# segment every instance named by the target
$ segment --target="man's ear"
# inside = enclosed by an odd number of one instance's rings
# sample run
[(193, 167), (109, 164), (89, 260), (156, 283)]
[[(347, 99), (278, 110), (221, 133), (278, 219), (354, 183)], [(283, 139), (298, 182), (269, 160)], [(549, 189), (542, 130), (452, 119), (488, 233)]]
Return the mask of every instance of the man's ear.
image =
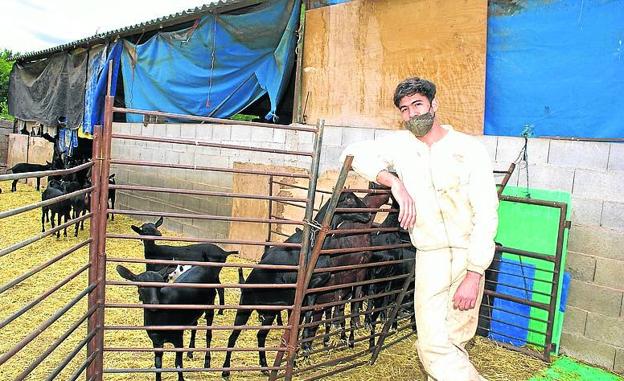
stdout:
[(432, 101), (432, 110), (435, 112), (437, 112), (438, 107), (438, 103), (437, 98), (434, 98)]

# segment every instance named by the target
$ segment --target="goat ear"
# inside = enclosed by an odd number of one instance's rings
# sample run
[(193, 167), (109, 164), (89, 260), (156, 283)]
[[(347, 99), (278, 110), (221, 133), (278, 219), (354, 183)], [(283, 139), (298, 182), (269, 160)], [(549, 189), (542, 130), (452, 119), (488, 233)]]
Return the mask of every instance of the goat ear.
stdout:
[(162, 225), (163, 221), (163, 217), (161, 216), (155, 224), (156, 229), (157, 228)]
[(133, 274), (130, 270), (125, 267), (121, 265), (117, 265), (116, 269), (120, 276), (124, 278), (125, 279), (132, 281), (136, 281), (137, 278), (135, 274)]
[(113, 179), (115, 176), (115, 174), (111, 174), (109, 177), (109, 179)]
[(134, 225), (131, 225), (132, 230), (139, 234), (142, 234), (142, 232), (141, 228)]

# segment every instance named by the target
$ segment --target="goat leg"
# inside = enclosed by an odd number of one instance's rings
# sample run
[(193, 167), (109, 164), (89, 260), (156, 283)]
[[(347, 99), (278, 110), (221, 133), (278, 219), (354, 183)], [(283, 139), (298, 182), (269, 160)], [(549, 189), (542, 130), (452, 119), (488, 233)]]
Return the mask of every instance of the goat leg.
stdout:
[[(208, 327), (212, 326), (213, 321), (214, 317), (214, 309), (210, 309), (205, 312), (206, 323)], [(206, 348), (210, 348), (211, 347), (212, 335), (212, 330), (207, 328), (206, 333)], [(204, 362), (204, 366), (205, 368), (209, 368), (210, 367), (211, 359), (211, 353), (210, 351), (206, 351)]]
[[(272, 311), (268, 311), (261, 315), (261, 326), (271, 326), (276, 315), (276, 312)], [(269, 329), (263, 329), (258, 331), (257, 336), (258, 348), (264, 348), (266, 343), (266, 338), (269, 332)], [(259, 363), (260, 367), (268, 367), (266, 357), (266, 352), (263, 350), (259, 350)], [(265, 376), (269, 376), (269, 371), (266, 369), (260, 370)]]
[[(219, 299), (219, 305), (222, 306), (225, 304), (224, 289), (225, 288), (218, 288), (217, 291)], [(218, 315), (223, 315), (223, 308), (222, 308), (218, 310)]]

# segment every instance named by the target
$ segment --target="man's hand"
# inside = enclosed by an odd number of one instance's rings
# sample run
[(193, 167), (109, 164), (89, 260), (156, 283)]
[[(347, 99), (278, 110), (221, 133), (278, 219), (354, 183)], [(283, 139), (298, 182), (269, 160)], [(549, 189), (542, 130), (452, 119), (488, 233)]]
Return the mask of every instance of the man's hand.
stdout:
[(475, 307), (480, 285), (481, 275), (472, 271), (468, 271), (455, 293), (453, 297), (453, 307), (462, 311), (471, 309)]
[(407, 191), (403, 183), (399, 178), (387, 171), (380, 171), (376, 179), (378, 183), (385, 185), (391, 188), (392, 194), (399, 205), (399, 213), (398, 218), (400, 225), (403, 229), (410, 229), (415, 223), (416, 217), (415, 204), (412, 198)]

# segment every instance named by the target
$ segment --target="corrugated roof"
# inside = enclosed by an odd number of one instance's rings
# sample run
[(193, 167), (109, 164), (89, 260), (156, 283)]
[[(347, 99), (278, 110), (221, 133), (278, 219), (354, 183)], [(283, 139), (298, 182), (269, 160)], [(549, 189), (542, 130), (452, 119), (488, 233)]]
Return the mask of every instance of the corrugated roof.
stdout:
[(215, 2), (154, 19), (148, 21), (102, 33), (96, 34), (92, 36), (44, 50), (26, 53), (12, 58), (17, 61), (26, 61), (43, 58), (58, 52), (74, 49), (80, 47), (87, 47), (115, 39), (134, 35), (146, 32), (153, 31), (183, 23), (194, 19), (204, 14), (211, 13), (225, 13), (250, 6), (259, 4), (267, 0), (219, 0)]

